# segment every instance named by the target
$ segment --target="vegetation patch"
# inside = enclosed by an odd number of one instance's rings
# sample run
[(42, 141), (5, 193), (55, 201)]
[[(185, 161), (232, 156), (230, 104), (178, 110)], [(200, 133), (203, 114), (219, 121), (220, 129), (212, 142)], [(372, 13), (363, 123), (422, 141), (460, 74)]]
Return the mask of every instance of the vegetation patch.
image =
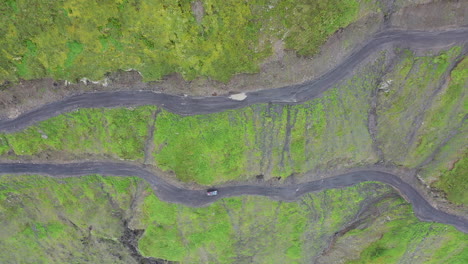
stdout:
[(468, 171), (468, 152), (465, 151), (464, 156), (460, 158), (460, 160), (452, 162), (453, 168), (449, 170), (442, 174), (439, 181), (435, 182), (434, 186), (444, 191), (447, 195), (447, 199), (452, 202), (456, 204), (464, 205), (468, 205), (468, 195), (466, 191), (468, 188), (468, 183), (466, 180), (466, 175)]
[(466, 242), (468, 235), (458, 231), (454, 228), (439, 224), (421, 222), (414, 217), (409, 207), (401, 198), (393, 201), (393, 205), (389, 211), (384, 212), (384, 217), (391, 220), (387, 221), (383, 226), (378, 226), (378, 221), (375, 221), (372, 226), (356, 232), (350, 232), (347, 236), (368, 236), (375, 232), (381, 234), (380, 238), (373, 242), (360, 253), (359, 259), (346, 262), (351, 264), (364, 263), (398, 263), (402, 262), (419, 263), (463, 263), (468, 259), (467, 242)]
[(416, 57), (409, 51), (404, 52), (405, 56), (403, 60), (396, 65), (395, 70), (386, 76), (387, 87), (383, 87), (379, 92), (377, 112), (378, 117), (377, 138), (381, 145), (386, 160), (402, 165), (416, 166), (434, 150), (456, 124), (460, 103), (465, 99), (457, 97), (454, 103), (448, 98), (460, 93), (460, 89), (455, 86), (449, 88), (450, 92), (446, 92), (437, 102), (433, 104), (436, 97), (440, 96), (441, 88), (444, 83), (443, 77), (449, 66), (460, 53), (460, 47), (455, 47), (436, 56)]
[(60, 159), (84, 158), (85, 154), (125, 159), (138, 160), (144, 159), (144, 145), (154, 107), (141, 107), (134, 109), (82, 109), (52, 118), (17, 133), (0, 135), (0, 154), (11, 153), (13, 157), (24, 156), (35, 156), (45, 157), (52, 155)]
[[(468, 113), (468, 101), (466, 91), (468, 83), (468, 61), (466, 56), (459, 58), (460, 48), (455, 47), (434, 57), (416, 57), (407, 52), (407, 57), (396, 66), (396, 71), (386, 77), (387, 82), (392, 82), (386, 91), (381, 91), (379, 95), (378, 120), (378, 140), (381, 144), (385, 158), (400, 165), (416, 168), (421, 166), (420, 175), (428, 184), (441, 190), (447, 194), (447, 198), (457, 204), (467, 203), (466, 197), (463, 193), (464, 181), (462, 175), (467, 174), (458, 169), (451, 172), (454, 163), (458, 160), (462, 161), (466, 155), (466, 146), (468, 142), (466, 135), (467, 130), (466, 117)], [(455, 67), (449, 72), (449, 65), (456, 63)], [(448, 74), (448, 79), (442, 78)]]
[(123, 232), (123, 220), (126, 211), (131, 205), (131, 197), (135, 195), (140, 180), (136, 178), (119, 178), (103, 177), (95, 175), (77, 178), (54, 179), (43, 176), (0, 175), (0, 235), (1, 239), (0, 244), (0, 262), (5, 263), (80, 263), (84, 262), (99, 263), (134, 263), (129, 251), (118, 241)]
[(410, 154), (407, 159), (406, 163), (413, 166), (421, 162), (441, 144), (441, 143), (451, 132), (459, 127), (468, 114), (468, 95), (465, 90), (468, 86), (468, 58), (465, 57), (450, 73), (450, 77), (442, 91), (434, 98), (431, 108), (425, 114), (424, 119), (420, 129), (417, 131), (416, 142), (409, 150)]
[(314, 55), (330, 35), (359, 18), (360, 10), (369, 5), (366, 1), (348, 0), (344, 1), (332, 0), (317, 1), (299, 0), (292, 1), (258, 0), (245, 2), (232, 0), (204, 0), (199, 3), (203, 11), (203, 17), (192, 12), (192, 0), (140, 0), (92, 1), (67, 0), (61, 1), (23, 0), (9, 0), (0, 2), (0, 45), (3, 51), (0, 56), (0, 82), (47, 77), (76, 81), (84, 77), (94, 80), (102, 79), (106, 73), (118, 70), (135, 69), (142, 73), (145, 80), (157, 80), (170, 73), (177, 72), (189, 80), (199, 76), (204, 76), (221, 81), (228, 81), (233, 74), (244, 72), (249, 73), (258, 71), (260, 62), (272, 53), (271, 44), (278, 39), (284, 39), (288, 48), (297, 50), (301, 55)]

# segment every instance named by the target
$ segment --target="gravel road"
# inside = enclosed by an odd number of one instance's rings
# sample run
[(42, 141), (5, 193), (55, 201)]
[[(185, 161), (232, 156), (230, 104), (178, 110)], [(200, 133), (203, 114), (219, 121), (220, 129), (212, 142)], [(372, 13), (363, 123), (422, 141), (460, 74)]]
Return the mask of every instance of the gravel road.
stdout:
[(108, 176), (135, 176), (146, 180), (151, 186), (159, 198), (165, 201), (182, 204), (187, 206), (196, 207), (205, 206), (222, 198), (245, 195), (266, 196), (276, 200), (293, 201), (306, 193), (329, 189), (345, 187), (368, 181), (375, 181), (390, 185), (400, 193), (406, 200), (412, 204), (416, 216), (422, 221), (435, 222), (452, 225), (464, 233), (468, 233), (468, 220), (461, 217), (445, 213), (433, 207), (410, 185), (402, 180), (397, 176), (386, 172), (375, 170), (367, 170), (352, 172), (306, 183), (277, 187), (247, 185), (231, 186), (218, 188), (218, 196), (208, 197), (205, 190), (195, 190), (183, 189), (170, 184), (160, 177), (141, 167), (124, 163), (102, 162), (82, 162), (84, 163), (54, 164), (12, 163), (0, 163), (0, 174), (35, 174), (46, 175), (57, 178), (70, 177), (77, 177), (92, 174), (98, 174)]

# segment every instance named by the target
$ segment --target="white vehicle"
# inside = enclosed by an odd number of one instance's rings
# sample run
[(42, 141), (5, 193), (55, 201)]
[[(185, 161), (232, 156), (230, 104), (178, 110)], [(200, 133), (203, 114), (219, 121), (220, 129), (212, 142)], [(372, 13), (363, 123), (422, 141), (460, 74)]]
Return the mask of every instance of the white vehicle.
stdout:
[(218, 194), (218, 190), (216, 189), (208, 189), (207, 192), (207, 196), (216, 196)]

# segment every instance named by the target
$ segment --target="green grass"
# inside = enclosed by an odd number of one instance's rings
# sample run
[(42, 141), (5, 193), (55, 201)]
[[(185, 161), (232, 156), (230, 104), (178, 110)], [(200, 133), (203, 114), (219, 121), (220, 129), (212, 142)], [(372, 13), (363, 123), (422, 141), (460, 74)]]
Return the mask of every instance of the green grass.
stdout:
[(135, 193), (137, 183), (141, 180), (133, 178), (105, 178), (95, 175), (77, 178), (54, 179), (42, 176), (1, 175), (0, 180), (0, 234), (2, 238), (0, 242), (0, 262), (5, 263), (81, 263), (85, 262), (100, 263), (114, 263), (119, 262), (132, 263), (132, 259), (129, 253), (118, 241), (123, 232), (122, 219), (125, 215), (125, 210), (131, 206), (131, 198)]
[(155, 159), (159, 167), (165, 170), (173, 170), (179, 178), (184, 181), (194, 180), (203, 184), (208, 184), (218, 180), (225, 180), (240, 175), (246, 171), (247, 161), (246, 153), (254, 144), (252, 138), (255, 132), (251, 122), (252, 114), (251, 108), (246, 110), (224, 112), (217, 114), (204, 116), (182, 117), (165, 111), (158, 115), (154, 137), (156, 149)]
[(45, 77), (75, 81), (85, 77), (95, 80), (102, 79), (107, 72), (131, 68), (140, 71), (146, 80), (156, 80), (167, 74), (179, 72), (188, 80), (203, 76), (226, 82), (234, 74), (242, 72), (257, 72), (263, 59), (271, 54), (271, 44), (278, 39), (284, 38), (288, 48), (297, 50), (302, 56), (315, 54), (328, 37), (340, 28), (345, 27), (357, 19), (368, 8), (366, 3), (353, 0), (340, 1), (330, 0), (317, 2), (306, 0), (289, 1), (259, 0), (245, 2), (220, 0), (203, 0), (205, 15), (199, 24), (191, 10), (191, 0), (151, 0), (87, 1), (67, 0), (63, 1), (21, 0), (0, 2), (0, 45), (3, 50), (0, 56), (0, 82)]
[(144, 255), (171, 260), (177, 260), (191, 263), (203, 261), (207, 258), (225, 263), (234, 263), (255, 257), (256, 262), (266, 263), (277, 260), (288, 262), (299, 261), (312, 251), (318, 254), (325, 241), (311, 243), (306, 237), (329, 236), (355, 214), (364, 200), (387, 193), (390, 189), (381, 185), (360, 185), (343, 190), (330, 190), (306, 196), (303, 200), (293, 203), (283, 203), (260, 197), (242, 197), (225, 199), (205, 208), (190, 208), (180, 205), (161, 202), (144, 182), (137, 178), (105, 177), (94, 175), (77, 178), (56, 179), (42, 176), (1, 175), (0, 180), (0, 204), (2, 224), (0, 228), (1, 239), (0, 244), (0, 262), (20, 260), (24, 263), (40, 262), (49, 263), (96, 261), (102, 263), (119, 262), (117, 256), (128, 258), (128, 252), (117, 242), (123, 231), (123, 221), (127, 220), (131, 228), (146, 230), (139, 242), (139, 249)]
[[(440, 107), (436, 106), (427, 110), (423, 108), (432, 102), (431, 96), (438, 88), (442, 76), (450, 64), (460, 52), (460, 47), (454, 47), (435, 56), (416, 57), (410, 52), (406, 51), (403, 60), (397, 64), (394, 71), (385, 77), (386, 81), (392, 81), (388, 92), (379, 92), (377, 113), (378, 117), (377, 137), (386, 159), (400, 165), (415, 166), (426, 157), (443, 139), (447, 129), (450, 129), (450, 125), (456, 125), (456, 122), (450, 123), (445, 120), (439, 124), (433, 118), (445, 114), (441, 111), (445, 106)], [(428, 137), (421, 139), (421, 130), (415, 131), (417, 117), (422, 115), (424, 124), (429, 127)], [(439, 129), (443, 127), (443, 131), (434, 131), (430, 126), (440, 126)], [(420, 144), (423, 139), (429, 144), (424, 143), (414, 152), (414, 147)], [(416, 133), (413, 140), (411, 136), (412, 132)], [(445, 105), (450, 109), (451, 105)], [(451, 110), (446, 110), (451, 114)]]
[(450, 75), (450, 80), (445, 89), (439, 93), (433, 102), (433, 104), (426, 114), (422, 125), (418, 132), (417, 139), (417, 143), (409, 150), (410, 154), (407, 159), (406, 164), (414, 166), (422, 162), (431, 153), (435, 150), (435, 149), (448, 134), (462, 122), (464, 116), (468, 114), (468, 98), (466, 92), (466, 88), (468, 84), (468, 59), (465, 57), (453, 70)]
[(83, 44), (75, 41), (73, 42), (68, 42), (67, 45), (69, 52), (68, 52), (66, 61), (64, 63), (64, 67), (67, 68), (71, 67), (79, 54), (83, 52)]
[(468, 153), (465, 148), (465, 153), (459, 160), (454, 162), (453, 169), (449, 170), (442, 174), (442, 175), (438, 181), (434, 183), (434, 186), (444, 191), (447, 195), (447, 199), (455, 204), (464, 205), (468, 205), (468, 195), (466, 191), (468, 188), (468, 183), (466, 180), (466, 176), (468, 172)]
[(379, 222), (375, 221), (371, 226), (357, 232), (351, 232), (346, 235), (350, 239), (359, 239), (359, 237), (372, 236), (373, 231), (382, 234), (376, 240), (371, 242), (360, 254), (358, 259), (346, 262), (351, 264), (364, 263), (400, 263), (404, 262), (415, 263), (464, 263), (468, 260), (467, 241), (467, 235), (457, 231), (455, 228), (440, 224), (421, 222), (414, 217), (409, 206), (400, 199), (393, 202), (393, 205), (389, 211), (385, 212), (383, 217), (392, 218), (392, 220), (385, 221), (378, 226)]
[(434, 161), (424, 167), (421, 174), (427, 179), (430, 184), (446, 193), (448, 200), (456, 204), (468, 204), (468, 199), (466, 193), (466, 180), (463, 178), (467, 171), (466, 162), (466, 145), (468, 142), (466, 137), (467, 125), (463, 120), (464, 116), (468, 114), (468, 102), (465, 90), (468, 83), (468, 59), (465, 57), (450, 74), (450, 80), (446, 89), (439, 94), (434, 101), (434, 105), (425, 117), (424, 124), (420, 130), (418, 144), (411, 150), (415, 161), (419, 161), (426, 157), (429, 153), (433, 152), (443, 139), (451, 132), (458, 132), (458, 134), (452, 138), (438, 151), (434, 157)]
[[(449, 200), (458, 204), (466, 203), (467, 201), (463, 194), (464, 179), (462, 175), (467, 174), (462, 171), (450, 172), (453, 163), (465, 156), (465, 148), (467, 141), (465, 134), (467, 130), (466, 124), (463, 124), (463, 119), (468, 113), (468, 102), (466, 92), (468, 81), (468, 60), (463, 56), (458, 63), (451, 71), (449, 77), (446, 81), (440, 78), (448, 70), (448, 66), (453, 63), (460, 51), (458, 46), (432, 57), (415, 57), (410, 53), (406, 52), (406, 58), (396, 66), (396, 71), (388, 76), (387, 79), (394, 80), (388, 93), (381, 92), (379, 96), (378, 138), (381, 143), (385, 158), (400, 165), (413, 168), (417, 167), (429, 158), (433, 157), (428, 164), (424, 164), (419, 174), (428, 184), (440, 189), (446, 193)], [(459, 133), (444, 144), (446, 145), (441, 145), (452, 133)], [(422, 122), (419, 128), (414, 123), (418, 116)]]
[[(453, 168), (455, 162), (466, 156), (466, 132), (468, 128), (468, 124), (465, 123), (460, 129), (459, 133), (452, 138), (436, 152), (431, 162), (423, 167), (420, 171), (420, 175), (426, 182), (434, 187), (436, 182), (440, 180), (443, 175), (451, 175), (457, 179), (462, 181), (455, 183), (449, 177), (445, 177), (445, 181), (446, 180), (456, 187), (461, 186), (464, 184), (463, 177), (455, 177), (459, 174), (451, 174), (450, 172)], [(452, 190), (447, 188), (445, 191), (448, 194)], [(462, 171), (460, 176), (464, 175)]]
[(4, 135), (0, 135), (0, 155), (2, 155), (8, 152), (10, 148), (9, 147), (7, 140)]
[(19, 156), (42, 155), (53, 155), (58, 158), (84, 158), (85, 154), (96, 155), (103, 157), (109, 157), (136, 160), (141, 160), (144, 155), (144, 146), (148, 133), (148, 128), (151, 123), (151, 117), (154, 107), (141, 107), (133, 110), (123, 108), (119, 109), (83, 109), (49, 119), (18, 133), (0, 135), (0, 154), (10, 151)]
[(452, 230), (448, 231), (446, 226), (433, 224), (409, 221), (405, 219), (400, 221), (395, 221), (388, 224), (390, 229), (382, 238), (363, 251), (359, 260), (348, 263), (400, 263), (401, 259), (407, 254), (412, 254), (408, 250), (417, 250), (414, 244), (423, 244), (424, 239), (433, 240), (443, 240), (434, 242), (440, 245), (432, 252), (426, 252), (426, 256), (421, 259), (417, 256), (412, 256), (412, 263), (465, 263), (468, 259), (468, 253), (466, 250), (466, 235)]
[(299, 55), (314, 55), (324, 43), (329, 36), (339, 29), (345, 27), (357, 19), (362, 2), (351, 0), (340, 1), (336, 0), (326, 1), (301, 1), (290, 0), (286, 1), (281, 1), (274, 3), (267, 3), (273, 7), (266, 12), (269, 19), (265, 21), (266, 25), (262, 29), (275, 37), (285, 40), (286, 48), (296, 50)]

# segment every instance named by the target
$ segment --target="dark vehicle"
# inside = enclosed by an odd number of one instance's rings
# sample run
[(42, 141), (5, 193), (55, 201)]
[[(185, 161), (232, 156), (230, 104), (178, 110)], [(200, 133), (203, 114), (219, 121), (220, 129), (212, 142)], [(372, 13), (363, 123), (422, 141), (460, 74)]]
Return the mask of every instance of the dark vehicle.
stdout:
[(210, 188), (212, 189), (208, 189), (207, 192), (207, 196), (216, 196), (218, 194), (218, 190), (216, 189)]

